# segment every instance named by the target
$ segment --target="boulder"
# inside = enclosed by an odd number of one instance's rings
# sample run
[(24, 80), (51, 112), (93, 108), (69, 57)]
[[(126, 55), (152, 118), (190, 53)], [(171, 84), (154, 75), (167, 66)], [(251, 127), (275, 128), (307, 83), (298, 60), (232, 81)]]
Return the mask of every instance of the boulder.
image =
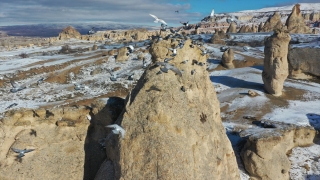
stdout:
[(224, 40), (220, 39), (223, 38), (227, 38), (227, 35), (223, 32), (225, 31), (216, 31), (214, 35), (210, 38), (209, 42), (215, 44), (221, 44), (225, 45), (226, 44)]
[(261, 22), (258, 27), (258, 32), (262, 32), (262, 30), (264, 25), (265, 24)]
[(288, 46), (291, 38), (288, 32), (281, 30), (275, 30), (273, 35), (265, 39), (265, 43), (264, 54), (265, 54), (264, 61), (264, 69), (262, 73), (262, 77), (264, 84), (264, 89), (269, 93), (275, 96), (279, 96), (282, 94), (283, 84), (288, 75), (288, 62), (287, 58), (288, 52)]
[[(110, 148), (107, 148), (107, 155), (110, 159), (111, 163), (104, 163), (114, 165), (115, 179), (240, 179), (237, 164), (234, 153), (221, 121), (219, 103), (213, 86), (205, 66), (198, 63), (206, 63), (207, 57), (201, 55), (201, 50), (198, 48), (190, 48), (191, 40), (187, 40), (183, 48), (177, 50), (177, 55), (169, 62), (176, 68), (175, 72), (170, 70), (166, 73), (158, 74), (161, 67), (152, 64), (143, 74), (135, 87), (126, 98), (126, 107), (116, 122), (126, 130), (126, 134), (123, 140), (120, 136), (114, 136), (110, 141)], [(169, 39), (153, 43), (150, 48), (153, 63), (160, 61), (163, 62), (163, 54), (156, 51), (160, 49), (173, 48), (176, 44)], [(185, 60), (189, 61), (185, 63), (180, 63)], [(171, 57), (167, 53), (165, 57)]]
[(229, 48), (228, 50), (223, 53), (222, 58), (222, 65), (227, 68), (229, 69), (233, 69), (234, 67), (233, 61), (234, 59), (234, 53), (233, 49)]
[(69, 26), (65, 28), (59, 33), (58, 38), (60, 40), (66, 40), (72, 38), (80, 39), (81, 38), (81, 34), (74, 28), (71, 26)]
[(227, 33), (236, 33), (237, 31), (236, 27), (237, 29), (237, 24), (235, 22), (231, 22), (229, 28), (227, 29)]
[(289, 48), (288, 58), (289, 68), (289, 76), (290, 78), (299, 79), (309, 79), (315, 76), (319, 78), (320, 78), (320, 63), (319, 65), (320, 50), (319, 46), (312, 46), (308, 47), (304, 46), (298, 46), (300, 45), (293, 47)]
[(258, 31), (261, 32), (268, 32), (272, 31), (276, 29), (280, 29), (284, 26), (283, 25), (281, 21), (281, 17), (279, 13), (277, 12), (275, 12), (272, 17), (271, 17), (265, 22), (263, 27)]
[[(301, 127), (294, 125), (290, 124), (280, 123), (269, 121), (260, 121), (259, 123), (260, 129), (251, 129), (245, 130), (240, 133), (240, 136), (244, 137), (246, 136), (247, 141), (242, 150), (240, 155), (244, 163), (246, 169), (250, 176), (250, 179), (255, 180), (290, 180), (289, 172), (291, 164), (287, 156), (291, 149), (295, 147), (302, 147), (311, 145), (317, 132), (311, 127)], [(248, 138), (248, 134), (250, 134)]]
[(118, 53), (116, 59), (116, 61), (127, 61), (129, 56), (128, 55), (128, 51), (127, 47), (123, 47), (118, 49)]
[(290, 33), (303, 33), (301, 34), (311, 33), (310, 27), (306, 26), (304, 18), (302, 16), (300, 8), (300, 4), (297, 4), (293, 7), (292, 12), (288, 17), (286, 21), (286, 24), (287, 28)]

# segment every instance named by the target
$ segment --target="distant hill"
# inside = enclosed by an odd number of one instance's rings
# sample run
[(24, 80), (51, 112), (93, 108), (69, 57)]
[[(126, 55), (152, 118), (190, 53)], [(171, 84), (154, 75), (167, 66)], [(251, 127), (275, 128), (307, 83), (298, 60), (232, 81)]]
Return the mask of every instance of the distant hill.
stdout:
[(133, 25), (129, 24), (125, 24), (107, 23), (100, 22), (98, 23), (67, 23), (45, 24), (24, 25), (4, 26), (0, 26), (0, 31), (6, 32), (9, 36), (20, 36), (41, 37), (53, 37), (58, 36), (59, 33), (66, 27), (70, 25), (72, 26), (82, 34), (87, 34), (88, 31), (93, 27), (95, 27), (95, 30), (99, 31), (100, 30), (110, 30), (125, 29), (144, 28), (148, 29), (152, 29), (155, 27), (149, 26)]

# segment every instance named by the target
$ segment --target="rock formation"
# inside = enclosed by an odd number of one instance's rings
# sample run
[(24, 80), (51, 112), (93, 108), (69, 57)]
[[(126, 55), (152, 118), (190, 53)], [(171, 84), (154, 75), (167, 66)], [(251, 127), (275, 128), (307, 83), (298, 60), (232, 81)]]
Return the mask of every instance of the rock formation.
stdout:
[(209, 42), (215, 44), (221, 44), (225, 45), (226, 44), (224, 40), (220, 39), (223, 38), (227, 38), (227, 35), (223, 32), (225, 31), (216, 31), (214, 35), (210, 38)]
[(304, 19), (301, 14), (300, 5), (301, 4), (297, 4), (293, 7), (292, 12), (289, 16), (286, 21), (286, 25), (289, 32), (292, 33), (311, 33), (311, 32), (310, 28), (306, 26)]
[(320, 13), (318, 12), (314, 12), (310, 14), (310, 20), (313, 21), (318, 21), (320, 18)]
[[(67, 107), (65, 108), (57, 108), (48, 110), (42, 109), (33, 110), (29, 109), (24, 109), (17, 111), (13, 110), (7, 112), (4, 118), (0, 122), (0, 174), (0, 179), (83, 179), (83, 169), (85, 162), (85, 151), (84, 146), (90, 122), (87, 117), (91, 111), (84, 107), (74, 108), (76, 107)], [(26, 154), (22, 159), (16, 158), (16, 154), (9, 148), (28, 149), (36, 149)]]
[(259, 31), (260, 32), (269, 32), (274, 30), (275, 29), (281, 29), (283, 25), (282, 26), (281, 18), (280, 14), (277, 12), (275, 12), (274, 15), (267, 20), (264, 25)]
[(262, 74), (262, 78), (264, 83), (264, 87), (267, 92), (275, 96), (279, 96), (282, 94), (283, 84), (288, 75), (288, 62), (287, 58), (288, 52), (288, 47), (291, 37), (286, 31), (282, 30), (275, 30), (273, 35), (269, 37), (265, 40), (265, 44), (264, 55), (265, 53), (264, 62), (264, 69)]
[(126, 61), (128, 58), (128, 51), (127, 47), (123, 47), (118, 49), (118, 53), (116, 59), (116, 61)]
[(237, 29), (237, 24), (235, 22), (231, 22), (229, 28), (227, 29), (227, 33), (236, 33), (237, 31), (236, 27)]
[(255, 33), (258, 32), (257, 29), (257, 27), (253, 24), (251, 28), (251, 32)]
[(258, 27), (258, 32), (262, 32), (262, 29), (264, 25), (265, 24), (261, 22)]
[(80, 39), (81, 38), (81, 34), (75, 29), (71, 26), (67, 26), (69, 27), (64, 28), (60, 34), (59, 32), (58, 39), (61, 40), (66, 40), (72, 38)]
[(245, 130), (239, 134), (242, 136), (247, 136), (247, 134), (250, 134), (248, 139), (241, 152), (241, 157), (244, 163), (246, 169), (250, 175), (250, 179), (255, 180), (289, 180), (289, 172), (291, 164), (286, 154), (293, 148), (299, 146), (308, 146), (312, 144), (315, 136), (316, 132), (312, 127), (299, 127), (295, 125), (291, 125), (266, 121), (260, 122), (261, 126), (260, 130), (255, 129), (251, 129)]
[[(114, 164), (115, 179), (122, 179), (240, 179), (234, 153), (221, 122), (219, 105), (214, 88), (206, 70), (206, 66), (199, 65), (206, 62), (206, 56), (201, 56), (201, 51), (198, 47), (190, 48), (191, 40), (187, 40), (183, 48), (177, 50), (177, 55), (169, 62), (183, 74), (180, 75), (170, 70), (166, 73), (158, 74), (160, 67), (155, 65), (150, 65), (141, 77), (137, 84), (127, 97), (125, 110), (116, 123), (122, 126), (126, 131), (126, 135), (124, 139), (117, 136), (110, 140), (111, 148), (107, 148), (107, 155), (111, 162), (106, 164)], [(150, 51), (153, 63), (160, 61), (163, 62), (164, 57), (170, 57), (171, 51), (167, 49), (175, 47), (178, 42), (170, 39), (151, 44)], [(180, 62), (185, 60), (189, 61), (185, 64)]]
[(135, 40), (139, 41), (149, 39), (149, 36), (156, 35), (157, 35), (158, 31), (149, 31), (145, 29), (134, 29), (132, 30), (120, 30), (116, 31), (112, 30), (110, 31), (106, 31), (104, 34), (105, 37), (109, 39), (118, 40), (126, 39), (127, 40)]
[(316, 46), (312, 47), (313, 46), (307, 47), (303, 47), (296, 46), (298, 47), (289, 48), (288, 58), (289, 68), (289, 73), (291, 78), (300, 79), (308, 79), (313, 77), (311, 76), (315, 76), (320, 77), (320, 65), (319, 63), (320, 51), (319, 47)]
[(223, 53), (222, 58), (222, 65), (227, 68), (229, 69), (233, 69), (234, 67), (233, 61), (234, 59), (234, 53), (233, 49), (229, 48), (228, 50)]

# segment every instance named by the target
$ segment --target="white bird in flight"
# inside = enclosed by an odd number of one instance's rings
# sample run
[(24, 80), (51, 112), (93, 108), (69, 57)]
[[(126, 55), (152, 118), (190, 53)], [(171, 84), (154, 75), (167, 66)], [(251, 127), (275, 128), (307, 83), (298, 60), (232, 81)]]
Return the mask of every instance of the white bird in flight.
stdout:
[(149, 14), (151, 16), (156, 19), (155, 20), (154, 22), (156, 23), (161, 22), (163, 24), (167, 24), (164, 20), (157, 18), (155, 15)]
[(126, 132), (123, 128), (116, 124), (114, 124), (110, 125), (106, 126), (106, 127), (114, 129), (111, 131), (115, 134), (119, 134), (120, 132), (123, 139), (124, 139), (125, 134)]

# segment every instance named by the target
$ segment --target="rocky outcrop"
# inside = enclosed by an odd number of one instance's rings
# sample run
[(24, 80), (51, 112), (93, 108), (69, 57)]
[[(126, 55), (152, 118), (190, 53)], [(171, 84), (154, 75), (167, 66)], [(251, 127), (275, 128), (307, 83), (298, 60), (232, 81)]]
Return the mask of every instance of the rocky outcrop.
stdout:
[(258, 32), (257, 27), (253, 24), (251, 28), (251, 32), (255, 33)]
[(69, 27), (64, 28), (60, 34), (59, 32), (58, 39), (61, 40), (67, 40), (71, 38), (81, 39), (79, 38), (81, 38), (81, 34), (75, 29), (71, 26), (67, 26)]
[(106, 31), (104, 34), (105, 37), (109, 39), (116, 40), (121, 40), (126, 39), (127, 41), (131, 40), (135, 40), (139, 41), (149, 39), (150, 36), (154, 35), (154, 36), (158, 34), (159, 31), (149, 31), (145, 29), (136, 29), (132, 30), (120, 30), (116, 31), (114, 30), (110, 31)]
[(227, 29), (227, 33), (236, 33), (237, 31), (237, 24), (235, 22), (231, 22), (229, 28)]
[(222, 58), (222, 65), (227, 68), (229, 69), (233, 69), (234, 67), (233, 61), (234, 59), (234, 53), (233, 49), (229, 48), (228, 50), (223, 53)]
[(300, 5), (301, 4), (297, 4), (293, 7), (292, 12), (289, 16), (286, 21), (286, 25), (289, 32), (292, 33), (311, 33), (311, 32), (310, 28), (306, 26), (305, 22), (301, 14)]
[(264, 83), (264, 89), (269, 93), (275, 96), (279, 96), (282, 94), (283, 84), (288, 75), (288, 62), (287, 58), (288, 52), (288, 47), (291, 37), (286, 31), (282, 30), (275, 30), (273, 35), (269, 37), (265, 40), (265, 47), (264, 52), (265, 56), (264, 59), (264, 69), (262, 74), (262, 78)]
[(258, 27), (258, 32), (262, 32), (262, 30), (264, 25), (265, 24), (261, 22)]
[[(0, 157), (0, 179), (83, 179), (83, 166), (85, 163), (85, 156), (84, 145), (86, 138), (88, 127), (90, 123), (87, 117), (91, 111), (83, 107), (76, 108), (70, 107), (68, 108), (58, 108), (49, 110), (41, 109), (33, 110), (25, 109), (17, 111), (8, 111), (5, 116), (1, 121), (0, 128), (0, 142), (1, 146)], [(28, 153), (21, 159), (17, 158), (15, 153), (9, 148), (28, 149), (36, 149)]]
[[(127, 97), (125, 110), (116, 123), (122, 126), (126, 131), (126, 135), (124, 139), (120, 137), (116, 136), (110, 142), (112, 145), (110, 149), (107, 148), (107, 155), (114, 166), (115, 178), (118, 179), (240, 179), (234, 153), (221, 122), (219, 103), (214, 88), (206, 70), (206, 66), (200, 64), (206, 63), (207, 57), (201, 55), (201, 50), (198, 48), (190, 48), (191, 40), (187, 40), (183, 48), (177, 50), (177, 54), (170, 62), (173, 66), (177, 68), (174, 72), (170, 70), (166, 73), (159, 74), (160, 67), (155, 65), (150, 65), (143, 74), (135, 87)], [(171, 52), (168, 49), (176, 46), (177, 41), (172, 41), (170, 39), (151, 44), (150, 51), (153, 63), (160, 61), (163, 62), (163, 58), (170, 57)], [(185, 64), (180, 62), (188, 60)]]
[(320, 66), (319, 61), (320, 53), (320, 49), (318, 46), (312, 47), (313, 46), (307, 47), (303, 46), (301, 47), (297, 46), (295, 47), (289, 48), (288, 58), (289, 68), (289, 74), (290, 78), (299, 79), (309, 79), (313, 77), (314, 76), (316, 76), (320, 78)]
[(124, 61), (128, 60), (129, 55), (128, 57), (128, 51), (127, 47), (123, 47), (118, 49), (118, 53), (116, 57), (116, 61)]
[(260, 120), (260, 129), (251, 129), (245, 130), (239, 134), (242, 136), (247, 136), (247, 134), (250, 134), (245, 145), (244, 146), (241, 153), (241, 157), (244, 163), (246, 169), (250, 175), (250, 179), (255, 180), (289, 180), (289, 172), (291, 164), (287, 156), (287, 154), (292, 148), (300, 146), (308, 146), (312, 144), (315, 136), (316, 132), (312, 127), (298, 127), (298, 126), (267, 121), (261, 122)]
[(318, 12), (314, 12), (310, 14), (310, 20), (312, 21), (316, 21), (320, 20), (320, 13)]
[(227, 35), (223, 32), (225, 31), (216, 31), (214, 35), (210, 38), (209, 42), (215, 44), (221, 44), (225, 45), (226, 44), (224, 40), (220, 39), (223, 38), (227, 38)]
[(277, 12), (275, 12), (274, 15), (267, 20), (264, 25), (259, 31), (260, 32), (268, 32), (272, 31), (276, 29), (281, 29), (283, 26), (281, 21), (281, 17), (279, 13)]

